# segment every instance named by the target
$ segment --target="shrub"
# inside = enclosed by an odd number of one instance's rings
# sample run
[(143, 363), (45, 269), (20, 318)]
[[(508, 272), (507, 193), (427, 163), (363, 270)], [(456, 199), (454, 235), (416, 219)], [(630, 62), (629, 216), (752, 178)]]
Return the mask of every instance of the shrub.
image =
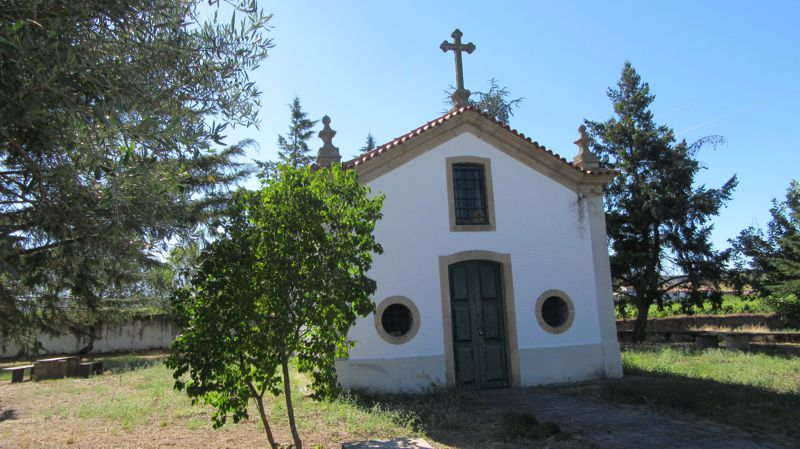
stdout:
[(800, 325), (800, 298), (792, 294), (791, 295), (779, 296), (769, 296), (765, 298), (765, 303), (775, 312), (779, 314), (783, 322), (790, 326), (795, 326)]

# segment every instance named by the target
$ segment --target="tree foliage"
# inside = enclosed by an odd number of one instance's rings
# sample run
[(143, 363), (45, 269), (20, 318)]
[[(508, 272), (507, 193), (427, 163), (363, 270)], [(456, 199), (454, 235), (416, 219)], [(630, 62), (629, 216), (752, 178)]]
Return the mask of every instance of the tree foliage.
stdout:
[[(74, 0), (6, 0), (0, 12), (0, 253), (0, 327), (3, 337), (18, 336), (36, 327), (52, 330), (86, 331), (93, 328), (107, 288), (117, 288), (129, 281), (129, 275), (151, 261), (165, 240), (191, 236), (197, 225), (224, 207), (228, 194), (225, 188), (243, 176), (243, 169), (233, 160), (242, 153), (241, 145), (225, 146), (223, 131), (229, 126), (257, 124), (258, 90), (247, 76), (266, 56), (272, 40), (265, 38), (268, 19), (253, 1), (215, 7), (210, 18), (201, 17), (196, 0)], [(230, 21), (217, 14), (234, 11)], [(76, 312), (81, 319), (70, 319)]]
[[(650, 106), (655, 98), (630, 63), (626, 62), (616, 89), (609, 89), (608, 95), (613, 104), (615, 116), (604, 122), (586, 122), (597, 142), (593, 148), (602, 160), (620, 170), (620, 174), (605, 189), (607, 227), (611, 253), (611, 270), (617, 293), (625, 296), (635, 304), (638, 312), (634, 338), (641, 340), (644, 334), (649, 306), (654, 303), (661, 304), (668, 289), (682, 287), (690, 289), (689, 301), (699, 302), (704, 297), (701, 287), (717, 284), (722, 277), (729, 253), (715, 251), (710, 241), (712, 226), (709, 221), (730, 198), (737, 183), (736, 176), (732, 177), (719, 188), (694, 187), (694, 177), (702, 167), (694, 156), (704, 145), (715, 145), (722, 140), (718, 137), (707, 137), (689, 145), (684, 139), (677, 143), (672, 128), (654, 123)], [(722, 299), (717, 293), (712, 299)]]
[(470, 104), (474, 106), (503, 124), (508, 124), (510, 119), (513, 115), (513, 110), (518, 107), (524, 98), (508, 99), (510, 93), (506, 87), (501, 87), (495, 77), (489, 80), (490, 85), (489, 90), (485, 92), (473, 92), (470, 99)]
[(739, 276), (739, 286), (748, 285), (761, 295), (788, 321), (800, 322), (800, 183), (794, 179), (789, 187), (784, 201), (773, 200), (773, 205), (770, 210), (771, 219), (765, 232), (754, 227), (750, 227), (742, 231), (738, 237), (731, 242), (736, 256), (735, 261), (735, 271)]
[[(470, 93), (469, 104), (498, 121), (504, 124), (508, 124), (511, 117), (513, 117), (513, 112), (523, 100), (523, 98), (509, 99), (510, 93), (505, 85), (502, 88), (494, 77), (489, 80), (490, 85), (488, 91), (484, 92), (477, 91)], [(445, 101), (448, 105), (452, 103), (452, 94), (454, 89), (451, 85), (449, 90), (444, 91), (447, 97)]]
[(257, 405), (271, 445), (275, 443), (263, 403), (264, 393), (285, 395), (290, 425), (297, 449), (302, 446), (294, 424), (288, 372), (289, 357), (296, 357), (298, 370), (311, 376), (314, 398), (334, 397), (338, 390), (333, 359), (345, 355), (350, 345), (345, 336), (356, 318), (374, 312), (374, 304), (369, 297), (376, 288), (375, 282), (366, 276), (373, 254), (383, 251), (371, 233), (379, 216), (383, 197), (369, 198), (368, 188), (359, 184), (353, 171), (344, 171), (337, 166), (312, 173), (311, 168), (279, 164), (273, 178), (266, 179), (263, 190), (238, 194), (230, 215), (219, 224), (225, 231), (202, 252), (202, 263), (191, 284), (179, 292), (180, 304), (187, 322), (186, 331), (175, 340), (168, 365), (175, 370), (176, 388), (185, 390), (195, 401), (202, 400), (218, 409), (213, 418), (215, 427), (223, 425), (229, 416), (235, 421), (247, 416), (247, 402), (252, 398)]
[(188, 284), (200, 256), (200, 248), (197, 244), (190, 242), (184, 245), (171, 247), (165, 261), (149, 264), (141, 267), (136, 280), (118, 292), (118, 297), (138, 302), (144, 311), (160, 314), (171, 313), (172, 309), (171, 299), (177, 289), (181, 288)]

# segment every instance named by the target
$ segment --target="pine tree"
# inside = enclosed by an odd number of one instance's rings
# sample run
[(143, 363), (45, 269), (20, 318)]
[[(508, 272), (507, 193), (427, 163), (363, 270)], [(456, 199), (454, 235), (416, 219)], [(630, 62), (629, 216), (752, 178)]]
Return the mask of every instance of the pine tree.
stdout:
[(317, 122), (307, 119), (307, 113), (302, 110), (299, 97), (295, 96), (290, 106), (289, 104), (291, 117), (287, 138), (280, 134), (278, 137), (279, 157), (281, 162), (286, 163), (295, 168), (309, 165), (313, 162), (314, 158), (308, 145), (309, 140), (313, 134), (313, 128)]
[(366, 139), (365, 144), (364, 146), (360, 148), (360, 153), (365, 153), (370, 151), (376, 147), (376, 143), (374, 138), (371, 133), (372, 132), (369, 132)]
[[(586, 122), (596, 140), (595, 151), (606, 162), (620, 170), (621, 174), (607, 186), (605, 193), (607, 223), (611, 257), (611, 267), (615, 288), (633, 303), (637, 310), (634, 339), (640, 342), (644, 337), (649, 307), (655, 303), (660, 304), (669, 288), (685, 287), (690, 289), (689, 302), (698, 302), (705, 299), (699, 287), (718, 284), (724, 273), (723, 268), (730, 252), (715, 252), (709, 239), (713, 226), (708, 222), (731, 197), (737, 181), (734, 175), (719, 189), (693, 188), (694, 178), (701, 167), (694, 156), (703, 145), (716, 145), (724, 140), (720, 137), (706, 137), (690, 145), (684, 140), (676, 143), (672, 128), (654, 123), (650, 106), (655, 98), (630, 63), (626, 62), (616, 89), (609, 89), (608, 94), (613, 103), (615, 116), (604, 122)], [(711, 299), (721, 298), (717, 291)]]
[(786, 200), (779, 202), (773, 199), (773, 206), (770, 211), (772, 217), (769, 223), (765, 234), (762, 230), (750, 227), (742, 231), (738, 237), (731, 242), (736, 256), (735, 272), (740, 275), (740, 286), (748, 285), (761, 295), (788, 321), (795, 320), (800, 322), (800, 182), (794, 180), (787, 191)]

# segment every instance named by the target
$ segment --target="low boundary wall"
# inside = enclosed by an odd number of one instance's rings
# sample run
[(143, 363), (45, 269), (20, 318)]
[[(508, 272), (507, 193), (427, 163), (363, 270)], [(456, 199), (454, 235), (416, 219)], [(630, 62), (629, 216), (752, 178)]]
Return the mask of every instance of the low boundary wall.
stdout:
[[(136, 319), (126, 322), (104, 324), (93, 345), (92, 353), (122, 352), (146, 350), (167, 348), (179, 332), (178, 328), (167, 316), (156, 316), (146, 318)], [(53, 337), (44, 334), (36, 336), (45, 349), (41, 353), (59, 354), (64, 353), (75, 353), (88, 345), (89, 339), (79, 339), (72, 335), (65, 335)], [(7, 343), (4, 348), (0, 346), (0, 358), (11, 358), (17, 356), (20, 350), (19, 346), (12, 343)]]

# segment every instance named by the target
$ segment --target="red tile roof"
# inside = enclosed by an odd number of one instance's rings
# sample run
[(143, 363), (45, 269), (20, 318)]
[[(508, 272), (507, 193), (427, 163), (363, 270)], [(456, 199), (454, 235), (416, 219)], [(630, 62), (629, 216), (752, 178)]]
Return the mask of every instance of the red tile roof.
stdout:
[(532, 146), (535, 151), (541, 151), (547, 154), (574, 169), (587, 175), (611, 175), (619, 173), (616, 170), (603, 167), (589, 170), (583, 169), (536, 142), (529, 137), (488, 115), (473, 106), (467, 106), (452, 111), (438, 118), (431, 121), (420, 127), (377, 147), (372, 150), (342, 164), (344, 168), (354, 168), (370, 162), (371, 161), (424, 133), (445, 123), (458, 116), (469, 112), (481, 115), (482, 117), (511, 132)]

